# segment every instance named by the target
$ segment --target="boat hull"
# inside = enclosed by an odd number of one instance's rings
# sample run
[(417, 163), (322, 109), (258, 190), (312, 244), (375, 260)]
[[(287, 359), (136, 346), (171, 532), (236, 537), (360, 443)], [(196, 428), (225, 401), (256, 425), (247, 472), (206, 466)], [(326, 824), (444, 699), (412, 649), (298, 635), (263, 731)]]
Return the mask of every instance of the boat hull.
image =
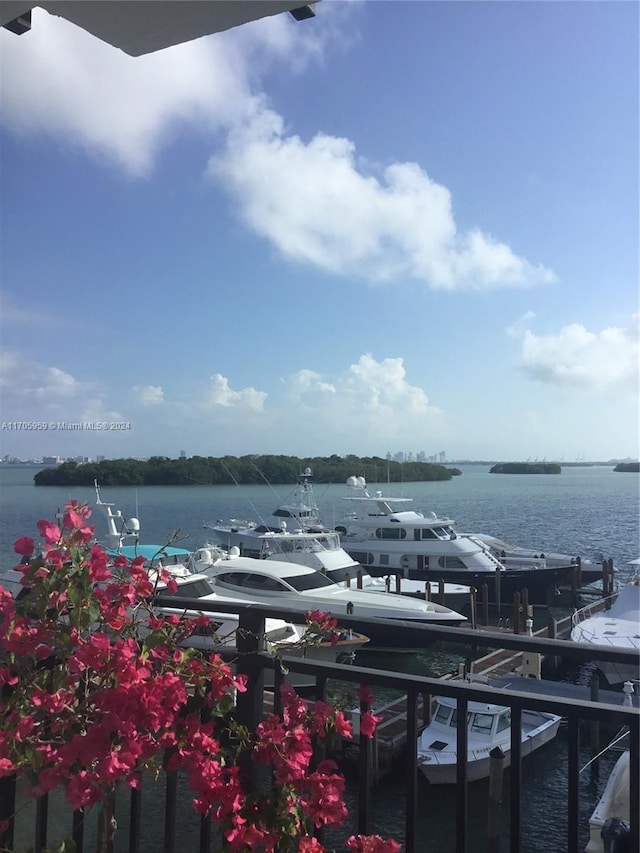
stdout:
[[(575, 566), (570, 565), (565, 567), (555, 567), (500, 571), (499, 594), (501, 603), (511, 603), (515, 592), (521, 593), (526, 588), (530, 604), (546, 604), (555, 594), (557, 588), (571, 583)], [(430, 572), (410, 571), (407, 576), (412, 580), (437, 582), (442, 579), (445, 583), (460, 584), (474, 587), (480, 592), (484, 584), (488, 587), (489, 601), (497, 601), (497, 583), (495, 571), (486, 572), (471, 570), (439, 570)], [(389, 567), (371, 565), (366, 568), (372, 576), (388, 575), (390, 571)], [(398, 567), (391, 571), (402, 573), (402, 569)]]
[[(434, 752), (429, 755), (418, 755), (418, 768), (424, 777), (433, 785), (455, 784), (457, 780), (456, 752), (443, 752), (438, 754)], [(497, 744), (491, 744), (481, 749), (469, 750), (467, 760), (467, 778), (469, 782), (478, 781), (489, 776), (491, 759), (489, 753)], [(531, 736), (525, 735), (521, 743), (521, 757), (524, 758), (547, 743), (555, 737), (559, 728), (560, 719), (556, 718), (547, 725), (543, 725)], [(504, 768), (510, 767), (511, 749), (506, 745), (501, 745), (504, 753)]]

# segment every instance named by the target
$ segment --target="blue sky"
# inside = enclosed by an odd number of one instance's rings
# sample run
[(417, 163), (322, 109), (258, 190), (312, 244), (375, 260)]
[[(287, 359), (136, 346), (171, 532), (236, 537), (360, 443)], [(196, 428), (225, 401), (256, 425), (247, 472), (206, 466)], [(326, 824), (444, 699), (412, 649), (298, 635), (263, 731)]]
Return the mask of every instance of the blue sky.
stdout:
[[(446, 451), (448, 459), (606, 459), (638, 456), (638, 5), (634, 2), (323, 2), (313, 20), (299, 22), (285, 14), (134, 59), (42, 10), (34, 10), (32, 31), (19, 37), (0, 30), (1, 285), (0, 455), (148, 455), (278, 453), (290, 455)], [(8, 428), (21, 423), (128, 423), (126, 430), (35, 430)]]

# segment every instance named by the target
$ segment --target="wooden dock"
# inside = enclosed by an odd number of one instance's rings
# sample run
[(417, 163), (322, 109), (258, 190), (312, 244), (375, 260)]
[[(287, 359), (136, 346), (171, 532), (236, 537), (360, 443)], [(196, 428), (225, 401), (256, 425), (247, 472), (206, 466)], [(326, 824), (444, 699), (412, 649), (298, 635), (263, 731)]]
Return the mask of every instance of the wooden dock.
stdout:
[[(534, 676), (530, 678), (523, 678), (531, 692), (545, 692), (577, 697), (585, 699), (590, 697), (590, 687), (543, 681), (541, 677), (542, 660), (540, 654), (529, 652), (515, 652), (511, 650), (497, 649), (471, 663), (473, 675), (485, 677), (498, 686), (503, 686), (510, 676)], [(371, 749), (372, 775), (374, 784), (390, 772), (394, 765), (404, 754), (407, 747), (407, 700), (404, 696), (381, 707), (374, 707), (375, 715), (382, 718), (376, 728)], [(549, 618), (546, 625), (533, 632), (531, 636), (561, 639), (569, 639), (572, 626), (572, 614), (558, 620)], [(427, 725), (431, 708), (424, 708), (424, 697), (419, 695), (417, 701), (418, 720)], [(358, 754), (357, 739), (345, 745), (344, 754), (349, 758)], [(591, 613), (606, 609), (610, 602), (604, 599), (590, 605)], [(620, 699), (619, 695), (611, 692), (608, 699), (601, 694), (600, 700), (616, 704)], [(496, 632), (496, 626), (476, 626), (479, 636), (486, 631)], [(460, 664), (459, 677), (465, 676), (464, 665)], [(448, 672), (442, 679), (449, 679), (457, 676)], [(351, 720), (356, 723), (354, 734), (358, 731), (355, 714)], [(503, 632), (511, 634), (511, 630), (502, 628)], [(636, 695), (634, 704), (639, 703)]]

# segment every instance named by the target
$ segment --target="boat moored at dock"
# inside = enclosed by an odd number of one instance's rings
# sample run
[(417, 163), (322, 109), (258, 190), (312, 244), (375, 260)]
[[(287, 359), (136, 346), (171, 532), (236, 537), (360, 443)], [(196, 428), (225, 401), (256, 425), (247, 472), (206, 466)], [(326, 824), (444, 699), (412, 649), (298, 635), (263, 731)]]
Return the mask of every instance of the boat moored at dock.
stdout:
[(459, 583), (479, 588), (486, 583), (494, 600), (509, 602), (515, 593), (527, 589), (529, 603), (545, 603), (550, 593), (559, 586), (570, 582), (576, 566), (570, 562), (565, 565), (548, 564), (542, 559), (506, 566), (485, 542), (472, 534), (457, 533), (455, 521), (432, 512), (423, 513), (411, 508), (412, 498), (385, 496), (380, 490), (370, 495), (364, 478), (352, 476), (346, 481), (350, 492), (344, 499), (353, 504), (354, 509), (346, 514), (336, 526), (343, 548), (372, 575), (383, 575), (396, 571), (404, 578), (421, 581), (441, 579), (449, 583)]
[[(448, 697), (436, 697), (431, 722), (420, 734), (417, 745), (418, 769), (431, 784), (455, 784), (457, 776), (457, 701)], [(475, 702), (469, 702), (466, 724), (468, 745), (467, 752), (467, 778), (470, 782), (488, 777), (490, 766), (490, 752), (496, 747), (500, 747), (504, 755), (504, 767), (510, 765), (511, 713), (509, 708), (495, 704)], [(561, 720), (560, 716), (545, 712), (523, 710), (521, 717), (521, 757), (525, 757), (555, 737)]]

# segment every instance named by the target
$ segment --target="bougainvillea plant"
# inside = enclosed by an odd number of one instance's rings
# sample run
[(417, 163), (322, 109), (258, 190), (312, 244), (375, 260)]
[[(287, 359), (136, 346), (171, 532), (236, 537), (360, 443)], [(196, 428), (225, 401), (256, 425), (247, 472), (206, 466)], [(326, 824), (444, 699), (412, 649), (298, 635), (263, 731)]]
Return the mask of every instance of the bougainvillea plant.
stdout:
[[(235, 720), (235, 695), (246, 690), (246, 682), (216, 653), (203, 653), (188, 647), (188, 636), (204, 627), (206, 615), (192, 619), (158, 615), (149, 603), (155, 587), (142, 559), (111, 558), (94, 540), (89, 508), (74, 501), (66, 506), (60, 525), (42, 520), (37, 524), (43, 545), (36, 556), (34, 539), (22, 536), (13, 546), (20, 556), (21, 594), (14, 596), (0, 584), (0, 776), (24, 776), (34, 797), (61, 787), (74, 810), (98, 805), (106, 815), (117, 785), (140, 787), (142, 772), (184, 771), (193, 795), (193, 805), (201, 815), (210, 815), (219, 829), (220, 853), (271, 852), (323, 853), (324, 847), (313, 834), (316, 828), (339, 825), (345, 819), (344, 780), (331, 760), (313, 764), (314, 743), (325, 744), (335, 737), (350, 737), (352, 728), (342, 712), (325, 702), (306, 703), (286, 684), (281, 690), (281, 714), (267, 714), (254, 732), (246, 729)], [(397, 853), (401, 848), (395, 841), (360, 835), (348, 838), (346, 848), (354, 853)], [(270, 769), (267, 782), (256, 789), (250, 784), (243, 756)], [(316, 611), (308, 618), (314, 634), (330, 635), (336, 624)], [(369, 710), (361, 719), (361, 731), (371, 735), (377, 720)], [(111, 849), (116, 822), (107, 820), (102, 849)], [(161, 579), (171, 591), (177, 582), (165, 571)]]

